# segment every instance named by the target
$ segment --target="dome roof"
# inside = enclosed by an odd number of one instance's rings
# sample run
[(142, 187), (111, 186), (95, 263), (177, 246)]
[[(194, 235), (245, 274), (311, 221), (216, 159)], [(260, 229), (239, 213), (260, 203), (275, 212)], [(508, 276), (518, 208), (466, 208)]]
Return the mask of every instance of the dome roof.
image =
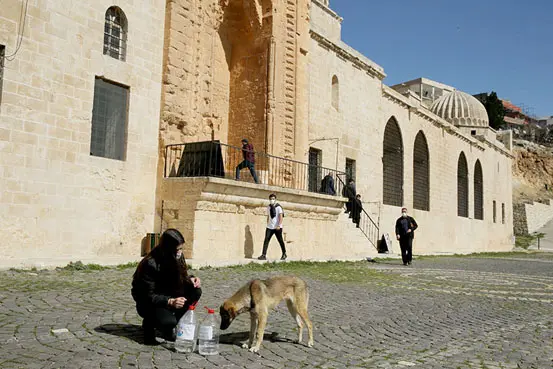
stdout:
[(445, 94), (438, 99), (434, 101), (431, 107), (432, 112), (449, 122), (455, 125), (466, 126), (474, 126), (485, 127), (489, 126), (489, 119), (484, 105), (473, 96), (461, 91), (455, 90)]

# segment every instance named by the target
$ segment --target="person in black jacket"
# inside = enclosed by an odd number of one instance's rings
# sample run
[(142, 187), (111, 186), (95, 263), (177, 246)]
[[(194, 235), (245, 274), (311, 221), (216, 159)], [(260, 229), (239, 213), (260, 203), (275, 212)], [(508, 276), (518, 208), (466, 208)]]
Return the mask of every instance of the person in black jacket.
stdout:
[(332, 173), (328, 173), (323, 179), (321, 183), (320, 193), (322, 193), (330, 195), (336, 195), (333, 176), (332, 177)]
[(404, 265), (410, 265), (412, 262), (412, 244), (414, 236), (414, 232), (418, 227), (415, 219), (407, 215), (407, 209), (402, 207), (402, 216), (398, 218), (396, 222), (395, 229), (396, 237), (399, 242), (401, 250), (402, 256), (402, 260)]
[(360, 194), (357, 194), (353, 204), (351, 212), (352, 212), (353, 218), (352, 216), (353, 223), (355, 223), (357, 228), (361, 227), (360, 226), (361, 213), (363, 209), (363, 207)]
[(173, 330), (181, 318), (191, 305), (195, 305), (201, 296), (200, 279), (188, 274), (186, 262), (182, 252), (185, 241), (181, 233), (175, 229), (167, 229), (160, 238), (159, 245), (152, 250), (139, 264), (133, 276), (131, 294), (136, 303), (137, 312), (143, 318), (144, 344), (156, 344), (155, 329), (157, 328), (167, 340), (174, 340)]

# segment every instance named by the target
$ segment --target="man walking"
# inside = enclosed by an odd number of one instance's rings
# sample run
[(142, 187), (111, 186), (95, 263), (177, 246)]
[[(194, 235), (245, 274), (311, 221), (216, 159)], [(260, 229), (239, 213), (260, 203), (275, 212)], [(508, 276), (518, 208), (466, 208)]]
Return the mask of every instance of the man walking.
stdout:
[(348, 184), (344, 187), (342, 195), (348, 198), (348, 202), (346, 204), (346, 212), (344, 213), (349, 213), (349, 218), (353, 218), (352, 208), (355, 201), (357, 195), (356, 190), (355, 183), (353, 179), (349, 179)]
[(247, 167), (250, 171), (255, 183), (259, 183), (255, 169), (255, 155), (253, 145), (249, 143), (247, 139), (245, 138), (241, 140), (242, 146), (243, 161), (236, 167), (236, 180), (240, 180), (240, 170)]
[(282, 253), (281, 260), (285, 260), (287, 258), (285, 245), (283, 240), (282, 233), (282, 225), (284, 214), (282, 207), (276, 202), (276, 195), (272, 194), (269, 196), (270, 204), (267, 209), (268, 212), (267, 225), (263, 248), (262, 254), (257, 258), (260, 260), (266, 260), (266, 255), (270, 239), (271, 239), (274, 233), (280, 245)]
[(414, 236), (414, 232), (418, 227), (416, 221), (411, 217), (407, 215), (407, 208), (402, 208), (402, 216), (397, 219), (395, 229), (396, 237), (399, 242), (401, 250), (402, 256), (402, 260), (404, 265), (410, 265), (412, 261), (412, 244)]

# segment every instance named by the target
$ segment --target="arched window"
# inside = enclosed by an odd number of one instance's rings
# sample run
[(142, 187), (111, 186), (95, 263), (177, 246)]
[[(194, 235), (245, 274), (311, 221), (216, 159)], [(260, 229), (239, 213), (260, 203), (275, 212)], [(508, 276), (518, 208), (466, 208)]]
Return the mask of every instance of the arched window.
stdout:
[(104, 39), (103, 54), (108, 55), (118, 60), (125, 61), (126, 57), (127, 26), (127, 20), (125, 15), (119, 7), (113, 6), (108, 8), (105, 14)]
[(429, 211), (429, 154), (427, 141), (423, 132), (420, 130), (415, 139), (414, 147), (413, 164), (413, 208), (421, 210)]
[(468, 217), (468, 170), (467, 161), (465, 156), (462, 151), (458, 159), (457, 182), (457, 188), (458, 212), (458, 216), (464, 217)]
[(331, 104), (337, 111), (339, 108), (339, 83), (338, 79), (336, 75), (335, 74), (332, 78), (332, 89)]
[(388, 205), (403, 206), (403, 147), (400, 129), (396, 120), (392, 117), (388, 122), (384, 131), (383, 148), (383, 203)]
[(484, 220), (483, 201), (483, 178), (481, 162), (478, 159), (475, 164), (474, 175), (474, 219)]

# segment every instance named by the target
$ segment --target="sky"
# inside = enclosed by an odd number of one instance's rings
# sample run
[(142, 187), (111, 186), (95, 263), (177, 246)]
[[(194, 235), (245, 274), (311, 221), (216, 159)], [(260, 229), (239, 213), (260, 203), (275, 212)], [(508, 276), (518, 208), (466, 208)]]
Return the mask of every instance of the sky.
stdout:
[(529, 113), (540, 117), (553, 115), (553, 0), (383, 0), (330, 0), (330, 7), (342, 17), (342, 40), (384, 68), (387, 78), (383, 81), (389, 86), (420, 77), (425, 77), (444, 83), (471, 94), (496, 91), (499, 97), (529, 108)]

